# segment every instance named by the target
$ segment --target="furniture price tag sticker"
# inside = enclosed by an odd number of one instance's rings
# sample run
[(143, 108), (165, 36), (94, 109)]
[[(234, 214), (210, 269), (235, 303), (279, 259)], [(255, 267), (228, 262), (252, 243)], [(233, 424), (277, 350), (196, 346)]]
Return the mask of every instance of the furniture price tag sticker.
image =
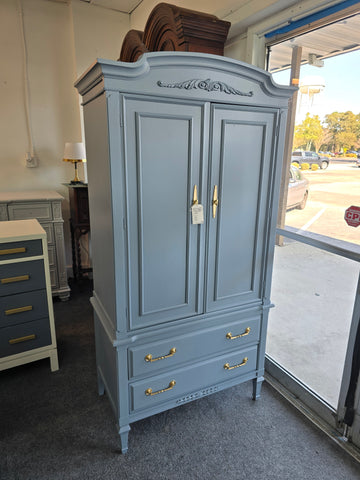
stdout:
[(204, 222), (204, 213), (203, 206), (200, 204), (196, 204), (191, 207), (192, 219), (192, 224), (203, 224)]

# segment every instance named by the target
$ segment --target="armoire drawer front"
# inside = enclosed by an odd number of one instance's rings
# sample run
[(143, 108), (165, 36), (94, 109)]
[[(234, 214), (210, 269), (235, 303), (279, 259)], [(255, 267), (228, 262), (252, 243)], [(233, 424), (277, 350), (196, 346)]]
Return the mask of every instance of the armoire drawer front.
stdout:
[(48, 317), (42, 319), (36, 320), (14, 326), (1, 328), (0, 331), (0, 357), (4, 357), (20, 353), (37, 348), (43, 347), (51, 344), (51, 335), (49, 321)]
[(260, 316), (254, 316), (246, 319), (238, 320), (234, 322), (228, 322), (220, 327), (217, 327), (169, 339), (129, 348), (129, 378), (145, 374), (150, 375), (154, 375), (158, 371), (165, 368), (173, 368), (182, 363), (205, 356), (233, 350), (235, 348), (242, 348), (242, 346), (251, 343), (258, 342), (260, 329)]
[(0, 265), (0, 297), (3, 296), (10, 295), (35, 290), (45, 289), (45, 277), (43, 260), (37, 260)]
[(15, 325), (26, 322), (45, 317), (48, 315), (48, 307), (46, 289), (34, 291), (19, 294), (0, 297), (0, 328), (2, 327)]
[(29, 257), (34, 256), (42, 255), (42, 244), (41, 240), (27, 240), (29, 241), (12, 242), (4, 243), (0, 243), (0, 261), (5, 260), (10, 260)]
[(55, 243), (54, 238), (53, 224), (51, 223), (43, 223), (42, 221), (41, 225), (44, 230), (45, 230), (47, 237), (47, 244), (53, 244)]
[(257, 346), (253, 346), (230, 354), (218, 356), (207, 361), (197, 363), (191, 366), (180, 369), (173, 370), (169, 372), (130, 384), (130, 389), (131, 407), (132, 411), (143, 409), (150, 408), (160, 403), (198, 391), (203, 388), (232, 379), (249, 373), (256, 370), (257, 360)]
[(21, 203), (11, 204), (8, 206), (8, 210), (9, 220), (15, 220), (30, 219), (35, 218), (41, 222), (46, 221), (50, 221), (53, 217), (51, 205), (51, 202), (38, 202), (40, 203), (33, 202), (35, 203)]

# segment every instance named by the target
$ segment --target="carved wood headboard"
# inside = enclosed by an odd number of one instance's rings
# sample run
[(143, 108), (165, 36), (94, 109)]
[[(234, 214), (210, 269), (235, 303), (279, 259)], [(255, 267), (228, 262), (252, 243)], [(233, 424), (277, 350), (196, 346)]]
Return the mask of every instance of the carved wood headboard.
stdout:
[(152, 10), (147, 21), (144, 32), (137, 30), (130, 30), (125, 37), (123, 42), (119, 59), (120, 61), (135, 62), (144, 52), (161, 51), (180, 51), (210, 53), (220, 55), (224, 55), (224, 46), (230, 26), (230, 22), (220, 20), (216, 16), (191, 10), (165, 3), (160, 3)]

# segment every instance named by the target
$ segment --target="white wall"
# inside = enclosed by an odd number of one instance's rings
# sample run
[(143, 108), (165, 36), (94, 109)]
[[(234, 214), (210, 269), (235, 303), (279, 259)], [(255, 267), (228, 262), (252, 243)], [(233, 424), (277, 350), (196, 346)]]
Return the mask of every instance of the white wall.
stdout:
[[(65, 3), (42, 0), (0, 0), (0, 56), (1, 60), (0, 81), (1, 126), (0, 131), (0, 191), (47, 190), (55, 190), (65, 197), (63, 204), (63, 214), (65, 221), (65, 231), (67, 264), (71, 265), (70, 235), (68, 225), (69, 212), (67, 188), (61, 184), (71, 181), (74, 171), (73, 165), (62, 161), (65, 141), (82, 141), (81, 119), (78, 93), (73, 85), (78, 75), (94, 61), (97, 56), (116, 59), (119, 53), (122, 40), (129, 28), (129, 19), (127, 15), (75, 2), (71, 6)], [(38, 162), (38, 168), (25, 168), (25, 156), (31, 147), (27, 129), (24, 88), (25, 84), (20, 9), (21, 4), (23, 11), (25, 41), (27, 53), (27, 68), (29, 91), (29, 109), (34, 147)], [(78, 172), (83, 179), (81, 165)]]

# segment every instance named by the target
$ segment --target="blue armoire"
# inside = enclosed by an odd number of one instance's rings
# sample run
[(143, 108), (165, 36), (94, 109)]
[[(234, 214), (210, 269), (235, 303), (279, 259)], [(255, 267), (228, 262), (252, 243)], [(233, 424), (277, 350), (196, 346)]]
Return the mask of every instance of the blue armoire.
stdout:
[(295, 89), (275, 85), (270, 75), (258, 68), (227, 58), (204, 54), (175, 52), (158, 52), (144, 55), (135, 63), (98, 60), (75, 84), (83, 98), (88, 168), (94, 289), (91, 301), (94, 309), (99, 393), (106, 391), (118, 420), (122, 452), (127, 450), (130, 424), (138, 420), (246, 381), (253, 380), (253, 399), (258, 397), (263, 379), (265, 345), (278, 198), (288, 100)]

